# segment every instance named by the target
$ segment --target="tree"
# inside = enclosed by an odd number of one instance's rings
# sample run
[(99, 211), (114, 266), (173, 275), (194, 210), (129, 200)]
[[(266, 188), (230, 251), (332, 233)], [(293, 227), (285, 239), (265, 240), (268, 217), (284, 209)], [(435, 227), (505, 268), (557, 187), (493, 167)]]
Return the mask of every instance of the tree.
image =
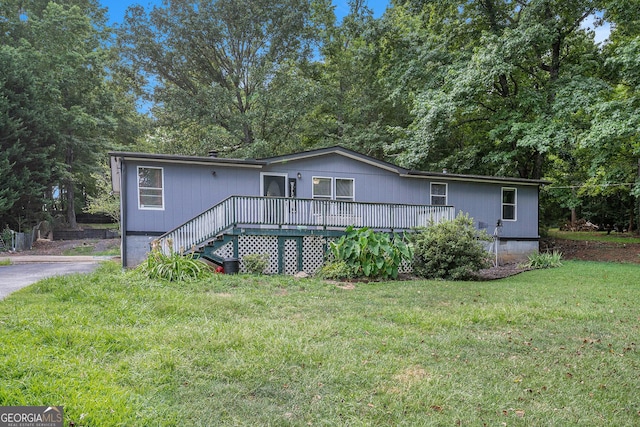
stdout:
[(609, 43), (603, 49), (605, 60), (604, 76), (609, 86), (603, 96), (589, 107), (592, 119), (590, 128), (581, 141), (581, 148), (590, 152), (591, 156), (584, 166), (589, 168), (590, 176), (582, 190), (586, 197), (615, 198), (625, 202), (623, 207), (629, 229), (635, 228), (635, 219), (640, 226), (640, 90), (640, 18), (640, 5), (636, 1), (625, 1), (618, 2), (607, 2), (605, 18), (614, 24)]
[[(415, 119), (406, 132), (406, 137), (393, 146), (403, 164), (413, 166), (447, 166), (456, 171), (502, 174), (539, 179), (544, 175), (549, 153), (575, 143), (575, 137), (581, 130), (580, 112), (584, 102), (606, 88), (606, 84), (597, 76), (601, 62), (591, 36), (580, 24), (597, 9), (597, 2), (588, 0), (559, 1), (508, 1), (490, 0), (459, 2), (453, 1), (409, 1), (404, 7), (421, 11), (425, 50), (435, 52), (421, 57), (438, 59), (422, 64), (432, 73), (416, 96), (413, 108)], [(461, 170), (446, 164), (450, 162), (467, 170)]]
[[(51, 148), (47, 154), (54, 162), (41, 170), (36, 162), (29, 165), (30, 181), (41, 182), (33, 178), (41, 174), (48, 185), (46, 190), (36, 187), (40, 193), (51, 192), (52, 187), (59, 187), (65, 198), (67, 221), (72, 227), (76, 227), (75, 212), (76, 188), (85, 186), (108, 144), (108, 138), (113, 136), (115, 126), (114, 109), (116, 94), (114, 87), (107, 82), (108, 65), (112, 59), (112, 51), (106, 46), (111, 34), (107, 27), (104, 12), (95, 0), (73, 0), (54, 2), (39, 0), (28, 2), (9, 0), (0, 7), (3, 17), (0, 21), (4, 31), (0, 36), (7, 45), (11, 46), (23, 55), (31, 79), (36, 89), (34, 103), (29, 107), (44, 129), (35, 132), (45, 133), (46, 145)], [(34, 143), (30, 138), (24, 152), (31, 152), (35, 147), (27, 146)], [(38, 209), (31, 207), (32, 212), (42, 211), (42, 204)]]
[(95, 179), (97, 190), (96, 195), (89, 195), (84, 211), (91, 214), (104, 214), (110, 217), (117, 223), (119, 229), (120, 219), (120, 200), (119, 196), (113, 193), (110, 169), (105, 163), (100, 172), (93, 172), (93, 178)]
[[(231, 147), (218, 144), (209, 148), (228, 152), (249, 147), (267, 134), (260, 126), (274, 117), (267, 108), (260, 111), (256, 107), (264, 93), (269, 93), (281, 72), (287, 72), (286, 61), (297, 61), (309, 56), (312, 37), (310, 20), (312, 11), (310, 2), (306, 0), (224, 0), (180, 1), (172, 0), (147, 12), (140, 6), (129, 8), (118, 38), (120, 47), (126, 60), (135, 69), (149, 77), (153, 83), (153, 99), (156, 103), (155, 114), (169, 125), (184, 121), (195, 124), (202, 129), (211, 129), (225, 141), (231, 142)], [(268, 114), (267, 120), (258, 114)]]
[(7, 225), (18, 228), (22, 221), (32, 222), (38, 220), (38, 216), (45, 204), (45, 192), (51, 178), (50, 173), (54, 166), (54, 162), (51, 157), (52, 151), (49, 125), (43, 118), (43, 112), (38, 102), (39, 88), (29, 70), (31, 62), (20, 50), (7, 46), (0, 46), (0, 223), (3, 228)]

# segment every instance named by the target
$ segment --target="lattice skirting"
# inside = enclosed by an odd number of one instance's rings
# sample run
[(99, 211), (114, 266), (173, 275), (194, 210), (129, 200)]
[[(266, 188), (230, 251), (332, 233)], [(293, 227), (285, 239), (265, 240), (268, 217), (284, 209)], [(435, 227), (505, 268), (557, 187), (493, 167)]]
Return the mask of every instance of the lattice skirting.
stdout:
[[(240, 272), (246, 272), (243, 260), (244, 256), (251, 254), (269, 254), (269, 264), (265, 272), (269, 274), (285, 274), (292, 275), (302, 271), (312, 275), (323, 265), (325, 258), (331, 260), (329, 244), (335, 238), (315, 235), (303, 236), (278, 236), (256, 235), (240, 235), (215, 251), (215, 255), (224, 258), (235, 258), (235, 247), (237, 243), (237, 254)], [(412, 270), (410, 262), (405, 261), (400, 268), (400, 273), (410, 273)]]

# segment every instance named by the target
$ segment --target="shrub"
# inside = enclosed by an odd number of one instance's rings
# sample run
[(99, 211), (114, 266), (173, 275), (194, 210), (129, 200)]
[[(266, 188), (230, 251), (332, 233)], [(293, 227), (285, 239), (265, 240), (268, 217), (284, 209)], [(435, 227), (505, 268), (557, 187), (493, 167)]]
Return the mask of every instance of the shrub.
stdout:
[(413, 267), (414, 273), (421, 277), (457, 280), (467, 280), (473, 278), (473, 273), (490, 265), (489, 254), (486, 250), (483, 241), (489, 241), (493, 239), (484, 231), (478, 231), (474, 226), (473, 219), (461, 213), (454, 220), (441, 222), (419, 230), (412, 238), (414, 245)]
[(196, 259), (193, 253), (182, 255), (180, 251), (174, 251), (172, 245), (171, 241), (167, 242), (171, 253), (167, 255), (160, 250), (160, 245), (158, 241), (152, 242), (152, 249), (145, 261), (136, 268), (150, 279), (157, 279), (171, 281), (181, 281), (198, 279), (203, 277), (209, 273), (207, 266), (203, 263)]
[(320, 268), (316, 274), (318, 278), (329, 280), (338, 279), (349, 279), (355, 277), (355, 274), (345, 261), (342, 260), (338, 261), (332, 261), (327, 263)]
[(347, 233), (335, 242), (330, 242), (330, 248), (336, 262), (345, 262), (346, 268), (339, 267), (353, 277), (382, 278), (397, 278), (402, 259), (411, 259), (411, 249), (402, 236), (394, 235), (393, 239), (386, 233), (377, 233), (367, 227), (357, 229), (349, 225), (345, 231)]
[(244, 267), (248, 273), (255, 274), (263, 274), (268, 265), (270, 256), (267, 252), (263, 254), (247, 254), (242, 258)]
[(554, 251), (552, 252), (542, 252), (544, 253), (536, 252), (532, 253), (528, 258), (528, 262), (524, 266), (528, 268), (537, 269), (551, 268), (558, 267), (562, 266), (562, 253), (558, 251)]

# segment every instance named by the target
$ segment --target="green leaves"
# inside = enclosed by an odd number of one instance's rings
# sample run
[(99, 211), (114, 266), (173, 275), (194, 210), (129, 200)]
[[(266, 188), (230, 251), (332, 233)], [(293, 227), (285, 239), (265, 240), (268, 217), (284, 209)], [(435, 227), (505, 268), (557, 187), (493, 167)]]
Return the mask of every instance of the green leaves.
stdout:
[(492, 240), (485, 231), (477, 232), (472, 219), (467, 215), (461, 213), (453, 221), (444, 221), (421, 230), (412, 236), (414, 247), (413, 267), (415, 273), (421, 277), (456, 280), (465, 280), (470, 279), (475, 271), (487, 267), (489, 263), (489, 255), (483, 242)]
[[(95, 1), (52, 2), (41, 0), (18, 2), (10, 0), (0, 4), (0, 40), (3, 47), (3, 55), (13, 55), (12, 63), (20, 69), (18, 75), (3, 67), (1, 75), (11, 76), (11, 81), (0, 78), (0, 91), (20, 94), (20, 99), (9, 97), (15, 105), (4, 111), (11, 122), (17, 124), (10, 138), (2, 138), (2, 152), (23, 152), (25, 162), (8, 159), (11, 170), (26, 194), (23, 200), (14, 201), (14, 209), (2, 217), (2, 221), (15, 224), (18, 216), (26, 216), (30, 225), (46, 217), (52, 209), (42, 207), (53, 203), (51, 194), (58, 188), (61, 198), (57, 204), (66, 206), (71, 227), (75, 225), (74, 195), (76, 186), (81, 186), (84, 192), (93, 188), (91, 174), (97, 167), (115, 130), (114, 107), (117, 96), (113, 85), (107, 81), (113, 53), (107, 44), (111, 32), (105, 25), (104, 11)], [(133, 104), (129, 104), (129, 112), (133, 111)]]
[(403, 238), (397, 235), (390, 237), (389, 233), (376, 232), (368, 228), (356, 228), (349, 226), (345, 231), (345, 235), (336, 241), (330, 243), (330, 249), (336, 263), (344, 264), (348, 272), (347, 277), (356, 277), (379, 278), (385, 279), (398, 277), (399, 269), (403, 261), (411, 259), (412, 252), (410, 247)]
[(154, 246), (145, 261), (135, 269), (151, 279), (158, 279), (172, 282), (176, 282), (199, 279), (205, 277), (208, 273), (207, 265), (196, 259), (192, 253), (183, 255), (180, 251), (174, 251), (172, 247), (169, 255), (160, 251), (158, 246)]
[[(251, 1), (229, 0), (209, 0), (205, 1), (174, 2), (147, 12), (140, 7), (130, 7), (118, 39), (122, 55), (138, 72), (155, 79), (153, 98), (158, 103), (164, 103), (164, 117), (177, 124), (184, 120), (198, 123), (202, 128), (219, 127), (226, 131), (230, 140), (228, 146), (245, 149), (261, 139), (269, 139), (270, 132), (277, 132), (278, 126), (271, 123), (282, 118), (277, 114), (286, 110), (273, 111), (269, 108), (260, 108), (259, 104), (272, 101), (269, 96), (273, 90), (272, 83), (277, 87), (280, 72), (286, 73), (288, 62), (307, 57), (313, 36), (310, 30), (310, 4), (307, 0)], [(214, 140), (221, 150), (226, 144)], [(296, 121), (294, 116), (286, 125), (290, 126)]]

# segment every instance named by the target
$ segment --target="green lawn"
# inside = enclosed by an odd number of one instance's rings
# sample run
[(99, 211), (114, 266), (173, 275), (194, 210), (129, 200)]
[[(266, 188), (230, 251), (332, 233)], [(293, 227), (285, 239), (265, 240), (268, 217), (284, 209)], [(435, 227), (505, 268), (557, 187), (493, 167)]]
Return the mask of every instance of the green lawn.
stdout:
[(0, 302), (0, 405), (64, 405), (66, 421), (78, 426), (225, 425), (323, 426), (348, 425), (537, 426), (541, 425), (628, 426), (640, 424), (640, 359), (638, 351), (640, 332), (640, 267), (636, 265), (580, 262), (566, 262), (562, 268), (527, 272), (504, 280), (489, 282), (416, 281), (358, 284), (351, 290), (311, 279), (299, 280), (292, 277), (222, 276), (196, 283), (173, 284), (153, 282), (123, 272), (112, 262), (93, 275), (49, 279), (18, 292)]

